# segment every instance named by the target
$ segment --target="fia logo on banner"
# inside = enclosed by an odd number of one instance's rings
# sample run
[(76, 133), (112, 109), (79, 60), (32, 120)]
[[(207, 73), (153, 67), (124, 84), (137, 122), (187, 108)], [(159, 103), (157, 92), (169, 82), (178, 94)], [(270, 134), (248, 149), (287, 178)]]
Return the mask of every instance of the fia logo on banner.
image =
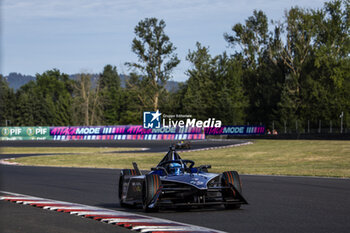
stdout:
[(161, 126), (161, 117), (160, 119), (161, 114), (158, 109), (156, 112), (143, 112), (143, 128), (149, 129), (147, 128), (160, 128)]

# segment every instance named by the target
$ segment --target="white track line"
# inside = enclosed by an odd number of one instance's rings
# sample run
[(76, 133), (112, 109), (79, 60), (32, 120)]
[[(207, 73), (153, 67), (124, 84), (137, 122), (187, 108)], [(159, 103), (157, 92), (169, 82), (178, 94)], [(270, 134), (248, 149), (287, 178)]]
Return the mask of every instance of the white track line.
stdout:
[(181, 152), (186, 152), (203, 151), (208, 150), (221, 149), (235, 147), (243, 146), (253, 144), (253, 142), (246, 142), (244, 143), (235, 144), (223, 146), (220, 146), (212, 147), (197, 149), (188, 150), (184, 151), (186, 150), (181, 150)]

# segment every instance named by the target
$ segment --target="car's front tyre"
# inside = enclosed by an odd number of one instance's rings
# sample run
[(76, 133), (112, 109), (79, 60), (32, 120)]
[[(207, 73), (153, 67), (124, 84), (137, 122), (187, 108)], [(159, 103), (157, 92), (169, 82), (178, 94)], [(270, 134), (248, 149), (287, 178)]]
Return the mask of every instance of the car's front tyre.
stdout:
[[(235, 189), (236, 190), (240, 193), (242, 193), (242, 186), (241, 181), (239, 175), (237, 171), (227, 171), (222, 173), (222, 185), (225, 186), (234, 186), (235, 190), (234, 189), (228, 190), (223, 192), (223, 197), (224, 199), (229, 198), (236, 198), (237, 196)], [(241, 204), (226, 204), (224, 205), (226, 209), (239, 209), (241, 206)]]
[(150, 205), (158, 191), (161, 185), (161, 181), (159, 175), (153, 174), (149, 174), (145, 176), (142, 193), (143, 201), (143, 209), (147, 212), (155, 212), (159, 210), (160, 209), (156, 206), (154, 206), (150, 207)]

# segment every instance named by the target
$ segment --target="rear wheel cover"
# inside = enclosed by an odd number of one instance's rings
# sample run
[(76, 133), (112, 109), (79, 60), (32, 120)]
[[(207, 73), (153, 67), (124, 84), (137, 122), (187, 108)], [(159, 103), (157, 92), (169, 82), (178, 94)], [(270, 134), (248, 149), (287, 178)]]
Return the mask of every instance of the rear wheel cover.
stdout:
[(118, 191), (119, 200), (120, 206), (124, 207), (125, 205), (122, 199), (123, 192), (124, 178), (126, 176), (132, 176), (136, 175), (136, 171), (132, 169), (122, 169), (120, 173), (120, 175), (118, 187), (119, 188)]

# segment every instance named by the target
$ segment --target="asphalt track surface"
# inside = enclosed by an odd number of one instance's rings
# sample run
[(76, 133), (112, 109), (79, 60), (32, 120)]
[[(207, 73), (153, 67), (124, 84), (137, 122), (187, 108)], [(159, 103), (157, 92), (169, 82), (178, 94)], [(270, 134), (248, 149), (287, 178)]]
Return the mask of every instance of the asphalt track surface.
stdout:
[[(349, 232), (350, 226), (350, 179), (343, 179), (292, 177), (258, 176), (242, 175), (243, 194), (250, 204), (244, 206), (239, 210), (226, 210), (222, 207), (186, 211), (164, 210), (158, 213), (146, 214), (161, 218), (207, 227), (228, 232)], [(112, 169), (92, 169), (12, 166), (0, 165), (0, 171), (1, 179), (0, 190), (89, 205), (144, 214), (141, 209), (127, 209), (119, 207), (117, 193), (119, 171)], [(123, 228), (69, 215), (11, 203), (0, 201), (0, 232), (86, 232), (132, 232)], [(152, 147), (152, 151), (166, 151), (166, 142), (146, 142), (147, 145), (141, 143), (139, 147)], [(201, 142), (195, 146), (205, 147), (212, 143), (216, 145), (228, 145), (228, 141), (220, 142)], [(135, 148), (139, 142), (125, 142), (126, 144), (131, 143)], [(10, 142), (12, 146), (20, 146), (15, 143)], [(67, 143), (72, 146), (78, 146), (73, 143)], [(26, 142), (28, 147), (33, 143)], [(2, 159), (9, 155), (1, 155)], [(62, 142), (61, 146), (68, 146)], [(113, 142), (116, 148), (118, 143)], [(38, 143), (43, 146), (48, 144)], [(97, 147), (102, 145), (98, 142)], [(55, 142), (54, 146), (59, 146)]]

